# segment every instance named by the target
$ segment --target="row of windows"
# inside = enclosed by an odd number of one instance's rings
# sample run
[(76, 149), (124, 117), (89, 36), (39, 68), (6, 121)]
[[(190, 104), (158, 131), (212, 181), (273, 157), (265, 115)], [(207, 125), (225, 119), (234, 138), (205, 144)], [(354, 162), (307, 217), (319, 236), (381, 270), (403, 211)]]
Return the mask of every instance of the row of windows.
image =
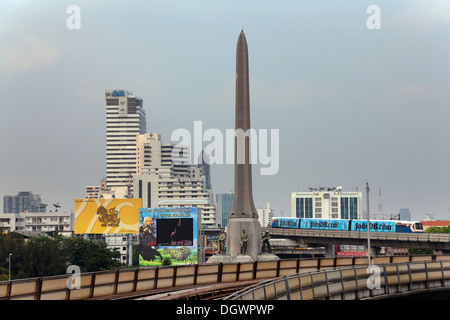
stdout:
[(140, 117), (126, 118), (107, 117), (107, 122), (108, 127), (114, 126), (115, 125), (116, 126), (120, 124), (125, 125), (136, 125), (140, 123), (141, 121)]
[[(143, 100), (138, 98), (127, 98), (127, 104), (133, 106), (142, 106)], [(119, 103), (119, 99), (117, 98), (107, 98), (106, 100), (106, 104), (107, 106), (111, 106), (118, 105)]]
[(351, 197), (353, 198), (341, 198), (341, 215), (342, 219), (357, 219), (358, 217), (358, 202), (356, 197)]
[[(314, 218), (312, 217), (320, 218), (322, 213), (322, 208), (320, 203), (315, 202), (314, 215), (313, 217), (313, 211), (312, 198), (296, 198), (295, 213), (296, 217), (301, 218)], [(341, 198), (340, 204), (341, 214), (341, 219), (358, 219), (358, 197), (350, 197), (348, 198)], [(337, 202), (332, 202), (332, 207), (331, 209), (332, 217), (336, 218), (338, 214), (339, 207)]]
[[(116, 126), (107, 126), (107, 130), (106, 134), (108, 135), (127, 134), (132, 135), (136, 135), (145, 133), (145, 125), (135, 125), (119, 124)], [(122, 130), (117, 130), (120, 129)]]
[[(322, 206), (322, 202), (315, 202), (315, 206), (317, 207), (321, 207)], [(333, 207), (338, 207), (338, 202), (336, 201), (337, 202), (332, 202), (331, 205)]]
[[(116, 115), (119, 117), (121, 117), (118, 112), (119, 109), (118, 106), (108, 106), (106, 110), (107, 114), (107, 116), (110, 115)], [(142, 115), (145, 115), (145, 110), (141, 108), (137, 108), (134, 113), (130, 114), (127, 114), (126, 117), (138, 117)], [(130, 108), (127, 109), (130, 110)]]
[(301, 218), (313, 218), (312, 203), (312, 198), (296, 198), (296, 217)]
[(119, 149), (108, 150), (110, 151), (108, 152), (107, 153), (107, 160), (109, 159), (113, 159), (117, 157), (124, 156), (131, 158), (129, 159), (134, 159), (136, 162), (136, 154), (133, 154), (126, 151), (128, 150), (123, 150), (119, 148)]
[(145, 123), (145, 114), (127, 114), (127, 116), (119, 116), (117, 112), (107, 112), (106, 121), (107, 119), (107, 124), (115, 123), (119, 122), (124, 123), (131, 123), (144, 121)]
[(115, 167), (113, 166), (117, 166), (117, 169), (121, 169), (120, 165), (125, 165), (128, 167), (132, 166), (136, 166), (136, 162), (135, 159), (123, 159), (120, 161), (110, 161), (113, 160), (119, 160), (117, 159), (108, 159), (107, 162), (107, 167), (110, 169)]
[(119, 153), (121, 152), (131, 156), (131, 155), (136, 156), (136, 149), (133, 145), (127, 144), (120, 144), (117, 143), (113, 144), (108, 144), (107, 147), (107, 155), (112, 154)]
[(122, 180), (124, 176), (128, 177), (131, 173), (131, 175), (135, 173), (132, 171), (136, 169), (133, 168), (131, 167), (120, 170), (114, 169), (112, 170), (109, 168), (108, 167), (106, 171), (108, 179), (116, 177), (119, 178), (119, 175)]

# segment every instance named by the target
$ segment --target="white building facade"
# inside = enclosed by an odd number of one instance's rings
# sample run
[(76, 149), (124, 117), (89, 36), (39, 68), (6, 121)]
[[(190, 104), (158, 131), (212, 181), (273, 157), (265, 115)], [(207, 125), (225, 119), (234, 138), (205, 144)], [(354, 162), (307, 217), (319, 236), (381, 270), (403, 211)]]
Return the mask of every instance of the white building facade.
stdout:
[(210, 185), (209, 170), (205, 170), (205, 164), (193, 165), (188, 164), (189, 155), (186, 151), (190, 148), (183, 149), (184, 153), (180, 155), (178, 151), (176, 156), (187, 160), (182, 163), (174, 163), (172, 160), (172, 155), (175, 145), (171, 143), (162, 143), (160, 134), (155, 133), (148, 133), (137, 136), (137, 174), (133, 176), (133, 197), (143, 199), (143, 208), (168, 207), (196, 207), (200, 209), (201, 223), (206, 226), (216, 226), (215, 211), (215, 206)]
[(215, 205), (212, 201), (212, 195), (211, 190), (206, 189), (206, 178), (201, 173), (200, 168), (194, 167), (188, 169), (185, 175), (181, 175), (179, 172), (175, 173), (173, 167), (154, 167), (150, 168), (144, 168), (142, 174), (138, 174), (134, 176), (134, 197), (143, 199), (143, 208), (170, 207), (197, 207), (201, 216), (201, 223), (206, 226), (216, 227), (215, 210)]
[[(143, 106), (143, 100), (126, 90), (105, 90), (106, 108), (106, 177), (108, 188), (120, 188), (120, 193), (132, 193), (130, 189), (132, 185), (131, 176), (137, 172), (136, 161), (136, 135), (145, 133), (146, 129), (146, 115)], [(119, 194), (117, 190), (116, 197), (127, 197), (129, 194)]]
[(342, 192), (344, 191), (333, 189), (335, 190), (325, 190), (306, 192), (293, 192), (291, 195), (291, 217), (304, 218), (333, 219), (362, 219), (362, 192)]
[(44, 213), (29, 213), (7, 214), (0, 214), (0, 232), (12, 232), (14, 231), (39, 233), (42, 232), (49, 232), (72, 233), (74, 229), (74, 214), (65, 212), (48, 212)]
[(257, 209), (258, 217), (258, 221), (259, 221), (261, 226), (263, 227), (267, 227), (271, 222), (273, 214), (273, 210), (271, 207), (269, 201), (266, 205), (266, 208), (259, 208)]

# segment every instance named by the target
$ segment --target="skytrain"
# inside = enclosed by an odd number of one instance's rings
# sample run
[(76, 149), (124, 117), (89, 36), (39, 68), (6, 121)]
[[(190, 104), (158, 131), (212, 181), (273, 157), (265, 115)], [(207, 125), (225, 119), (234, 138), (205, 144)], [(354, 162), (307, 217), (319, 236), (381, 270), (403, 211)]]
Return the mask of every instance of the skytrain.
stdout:
[[(363, 231), (367, 232), (367, 220), (337, 219), (326, 219), (304, 218), (278, 217), (273, 217), (271, 223), (272, 228), (312, 229), (321, 230), (359, 231)], [(370, 220), (370, 231), (377, 232), (419, 233), (423, 231), (423, 224), (419, 221), (384, 220)]]

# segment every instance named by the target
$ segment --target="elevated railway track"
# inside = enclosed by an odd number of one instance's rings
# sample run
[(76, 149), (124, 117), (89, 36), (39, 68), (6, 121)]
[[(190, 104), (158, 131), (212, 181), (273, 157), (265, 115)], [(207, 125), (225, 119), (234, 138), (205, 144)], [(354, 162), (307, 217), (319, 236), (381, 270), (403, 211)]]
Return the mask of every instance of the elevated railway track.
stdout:
[[(367, 231), (355, 231), (323, 230), (294, 229), (286, 228), (265, 228), (264, 230), (269, 232), (273, 238), (287, 238), (300, 240), (306, 244), (329, 244), (356, 245), (363, 246), (367, 244)], [(450, 234), (438, 233), (409, 233), (387, 232), (370, 232), (370, 236), (371, 246), (384, 247), (413, 248), (436, 250), (450, 251)]]

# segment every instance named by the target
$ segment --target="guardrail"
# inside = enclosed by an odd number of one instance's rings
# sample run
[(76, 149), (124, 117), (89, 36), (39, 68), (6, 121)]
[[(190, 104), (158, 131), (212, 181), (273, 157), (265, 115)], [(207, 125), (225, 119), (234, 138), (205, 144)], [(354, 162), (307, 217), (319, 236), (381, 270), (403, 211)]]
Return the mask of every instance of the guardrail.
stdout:
[(370, 269), (366, 266), (323, 270), (297, 274), (281, 277), (254, 285), (228, 296), (223, 300), (322, 300), (326, 299), (339, 300), (381, 299), (394, 296), (411, 294), (425, 290), (441, 290), (445, 288), (450, 289), (450, 260), (411, 262), (394, 264), (374, 265)]
[[(151, 267), (98, 272), (35, 278), (0, 282), (0, 300), (30, 299), (35, 300), (78, 300), (109, 296), (125, 293), (130, 293), (138, 291), (176, 288), (187, 286), (258, 279), (264, 280), (297, 273), (352, 266), (367, 266), (367, 257), (337, 257), (335, 258), (296, 259), (273, 261), (265, 261), (250, 263), (222, 264), (210, 264), (160, 267)], [(450, 259), (450, 256), (438, 255), (421, 256), (377, 257), (373, 258), (374, 264), (399, 263), (413, 261), (437, 261)], [(67, 283), (75, 277), (76, 282), (72, 282), (72, 289)]]

